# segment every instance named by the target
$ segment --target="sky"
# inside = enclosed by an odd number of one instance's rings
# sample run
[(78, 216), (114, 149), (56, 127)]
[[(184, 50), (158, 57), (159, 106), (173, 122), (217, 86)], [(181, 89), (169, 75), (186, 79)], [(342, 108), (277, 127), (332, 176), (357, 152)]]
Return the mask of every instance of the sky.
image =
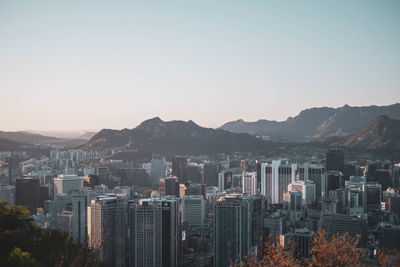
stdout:
[(27, 129), (65, 131), (133, 128), (144, 120), (157, 116), (164, 120), (192, 120), (204, 127), (217, 127), (229, 121), (240, 119), (251, 121), (265, 119), (282, 121), (306, 108), (326, 106), (339, 107), (348, 104), (353, 106), (386, 105), (400, 102), (400, 1), (348, 1), (233, 1), (117, 1), (30, 1), (0, 0), (0, 131), (14, 131)]

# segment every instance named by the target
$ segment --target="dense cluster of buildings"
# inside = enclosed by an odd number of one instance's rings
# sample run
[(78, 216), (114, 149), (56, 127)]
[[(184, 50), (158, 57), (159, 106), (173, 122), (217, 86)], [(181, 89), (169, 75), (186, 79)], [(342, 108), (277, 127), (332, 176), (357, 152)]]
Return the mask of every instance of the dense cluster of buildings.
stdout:
[(49, 157), (21, 161), (12, 168), (0, 165), (0, 200), (24, 206), (30, 210), (35, 224), (48, 229), (57, 229), (70, 233), (75, 243), (85, 244), (99, 252), (100, 259), (108, 266), (174, 266), (190, 264), (198, 266), (227, 266), (232, 263), (239, 263), (249, 256), (262, 257), (264, 239), (271, 237), (283, 246), (294, 241), (296, 256), (301, 259), (309, 257), (313, 234), (321, 228), (331, 233), (348, 233), (361, 236), (360, 246), (373, 250), (377, 248), (399, 248), (400, 224), (399, 165), (386, 161), (346, 162), (342, 150), (329, 150), (324, 160), (307, 160), (300, 162), (276, 158), (259, 160), (238, 155), (214, 157), (196, 157), (176, 156), (168, 158), (155, 153), (149, 162), (128, 162), (120, 160), (110, 160), (106, 152), (68, 150), (51, 152)]

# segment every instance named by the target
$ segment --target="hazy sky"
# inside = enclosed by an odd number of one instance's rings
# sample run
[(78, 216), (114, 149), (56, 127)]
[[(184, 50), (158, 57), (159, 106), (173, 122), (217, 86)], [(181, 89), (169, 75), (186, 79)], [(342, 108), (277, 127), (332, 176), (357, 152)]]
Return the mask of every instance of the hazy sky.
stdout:
[(372, 105), (385, 105), (400, 102), (400, 1), (231, 1), (53, 1), (0, 1), (0, 130), (57, 130), (118, 128), (132, 128), (145, 119), (158, 116), (165, 120), (193, 120), (202, 126), (216, 127), (230, 120), (242, 119), (252, 121), (262, 118), (267, 119), (284, 120), (289, 116), (294, 116), (302, 109), (315, 106)]

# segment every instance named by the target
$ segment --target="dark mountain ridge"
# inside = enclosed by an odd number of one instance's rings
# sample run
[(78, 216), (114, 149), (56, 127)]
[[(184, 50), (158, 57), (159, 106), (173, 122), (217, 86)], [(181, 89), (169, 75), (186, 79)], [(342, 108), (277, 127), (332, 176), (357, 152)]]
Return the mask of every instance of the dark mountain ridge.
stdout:
[(302, 111), (294, 118), (290, 117), (285, 121), (280, 122), (272, 121), (260, 120), (256, 122), (245, 122), (241, 120), (227, 123), (218, 128), (233, 132), (252, 133), (268, 135), (276, 139), (284, 139), (300, 141), (310, 140), (313, 137), (336, 136), (342, 136), (356, 132), (365, 126), (369, 122), (378, 116), (385, 115), (393, 119), (400, 120), (400, 103), (386, 106), (374, 106), (352, 107), (348, 105), (338, 108), (334, 108), (324, 107), (307, 109)]
[(156, 151), (166, 154), (191, 154), (233, 152), (238, 151), (252, 151), (264, 149), (270, 144), (248, 134), (232, 133), (224, 130), (201, 127), (192, 121), (185, 122), (183, 121), (170, 121), (166, 122), (157, 117), (145, 121), (135, 128), (119, 130), (103, 129), (94, 136), (81, 148), (86, 150), (103, 149), (121, 149), (134, 150), (142, 152), (149, 152)]

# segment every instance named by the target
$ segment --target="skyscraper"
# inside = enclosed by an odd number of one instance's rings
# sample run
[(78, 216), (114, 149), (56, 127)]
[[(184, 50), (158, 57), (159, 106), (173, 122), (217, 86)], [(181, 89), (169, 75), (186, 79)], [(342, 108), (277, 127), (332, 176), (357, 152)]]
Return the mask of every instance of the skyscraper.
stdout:
[(15, 205), (21, 205), (25, 207), (33, 213), (35, 213), (37, 208), (39, 207), (40, 197), (40, 181), (38, 178), (27, 177), (23, 178), (16, 178), (15, 195)]
[(188, 176), (187, 163), (187, 157), (181, 156), (176, 156), (172, 158), (172, 176), (176, 176), (178, 179), (180, 183), (186, 183), (187, 181)]
[(262, 198), (259, 196), (242, 196), (228, 195), (220, 199), (215, 205), (215, 230), (215, 251), (214, 266), (229, 266), (231, 263), (240, 262), (244, 259), (244, 257), (249, 255), (251, 250), (256, 257), (259, 243), (258, 239), (261, 235), (263, 221), (262, 220)]
[(99, 196), (92, 200), (90, 205), (88, 208), (88, 222), (89, 244), (90, 247), (98, 251), (100, 259), (108, 266), (125, 266), (125, 260), (126, 230), (126, 204), (124, 200), (112, 195), (107, 196)]
[(255, 172), (243, 172), (242, 177), (242, 193), (250, 195), (257, 195), (257, 173)]
[(70, 194), (75, 191), (79, 191), (83, 184), (83, 178), (76, 175), (69, 175), (63, 174), (58, 177), (53, 179), (54, 183), (54, 198), (55, 198), (60, 194), (64, 193), (65, 194)]
[(311, 181), (295, 181), (288, 185), (288, 191), (291, 192), (297, 191), (302, 193), (302, 201), (303, 205), (309, 205), (314, 203), (316, 199), (315, 195), (315, 184)]
[(164, 178), (165, 176), (165, 158), (162, 156), (157, 154), (153, 154), (152, 156), (151, 165), (151, 184), (154, 186), (158, 186), (159, 184), (160, 178)]
[(193, 226), (202, 227), (205, 219), (205, 202), (204, 198), (200, 195), (187, 195), (189, 196), (184, 196), (182, 199), (182, 215), (183, 221), (188, 223), (188, 225)]
[(344, 159), (345, 159), (343, 151), (339, 149), (331, 149), (327, 151), (326, 156), (326, 171), (341, 171), (343, 174), (344, 172)]
[(271, 164), (265, 163), (261, 163), (261, 194), (271, 200), (271, 203), (274, 204), (283, 203), (283, 194), (287, 192), (287, 187), (292, 181), (292, 174), (294, 171), (295, 166), (285, 163), (280, 160), (274, 160)]
[(166, 178), (161, 178), (160, 181), (159, 186), (159, 190), (160, 196), (169, 196), (167, 195), (179, 196), (180, 194), (180, 188), (178, 179), (175, 177), (168, 177)]
[(74, 193), (72, 196), (72, 223), (73, 227), (72, 232), (73, 242), (83, 244), (87, 241), (88, 234), (87, 223), (87, 217), (88, 219), (87, 213), (88, 207), (90, 203), (90, 198), (89, 194), (81, 192), (83, 193)]
[(129, 213), (128, 217), (129, 229), (129, 267), (151, 266), (155, 267), (162, 266), (162, 203), (150, 200), (142, 200), (138, 201), (129, 201)]
[(181, 236), (180, 229), (180, 217), (177, 198), (172, 197), (166, 197), (157, 199), (144, 199), (137, 201), (129, 201), (129, 266), (165, 266), (172, 267), (178, 265), (178, 258), (180, 247), (180, 240)]

